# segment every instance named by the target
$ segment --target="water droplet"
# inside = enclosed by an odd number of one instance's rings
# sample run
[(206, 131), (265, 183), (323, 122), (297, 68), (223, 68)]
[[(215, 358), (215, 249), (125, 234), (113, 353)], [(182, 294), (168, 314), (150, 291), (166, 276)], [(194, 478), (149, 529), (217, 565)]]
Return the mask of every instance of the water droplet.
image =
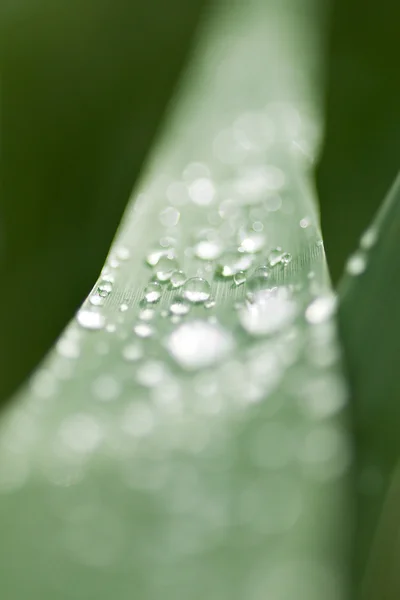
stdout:
[(361, 252), (355, 252), (349, 259), (346, 266), (346, 270), (350, 275), (355, 276), (362, 274), (366, 270), (367, 264), (366, 256)]
[(126, 303), (122, 303), (119, 307), (119, 311), (121, 312), (125, 312), (129, 309), (129, 305)]
[(255, 221), (252, 226), (252, 227), (255, 232), (259, 232), (263, 231), (264, 227), (263, 223), (260, 221)]
[(161, 297), (162, 288), (161, 287), (159, 283), (155, 282), (150, 282), (147, 286), (144, 291), (144, 299), (149, 303), (155, 303), (159, 301)]
[(234, 275), (234, 282), (236, 286), (240, 286), (245, 283), (247, 279), (246, 275), (244, 271), (240, 271)]
[(216, 275), (220, 277), (228, 278), (232, 277), (241, 271), (247, 271), (251, 266), (253, 262), (253, 256), (244, 254), (237, 252), (226, 252), (222, 257), (219, 262), (216, 269)]
[(171, 285), (174, 289), (182, 287), (185, 283), (187, 279), (186, 274), (181, 270), (177, 270), (172, 273), (172, 274), (170, 278), (170, 283)]
[(112, 282), (105, 279), (104, 279), (102, 280), (101, 280), (97, 287), (97, 292), (99, 296), (105, 297), (109, 295), (112, 292), (113, 286)]
[(125, 360), (129, 362), (133, 362), (138, 360), (143, 356), (143, 352), (141, 348), (138, 344), (127, 344), (122, 350), (122, 355)]
[(101, 313), (84, 309), (80, 309), (78, 312), (76, 317), (79, 324), (82, 327), (89, 330), (99, 330), (105, 327), (105, 317)]
[(188, 187), (190, 197), (193, 202), (198, 205), (202, 206), (206, 206), (212, 203), (214, 199), (215, 195), (215, 188), (212, 180), (208, 178), (203, 177), (194, 180)]
[(256, 336), (263, 335), (269, 335), (275, 333), (289, 325), (293, 320), (296, 314), (296, 306), (291, 298), (287, 288), (282, 287), (258, 292), (254, 295), (254, 303), (248, 303), (243, 309), (239, 311), (239, 319), (244, 329), (249, 333)]
[(277, 247), (270, 252), (268, 259), (270, 266), (273, 267), (281, 263), (282, 259), (282, 258), (285, 254), (281, 247)]
[(269, 269), (264, 266), (257, 268), (252, 276), (248, 281), (248, 291), (251, 295), (261, 290), (263, 290), (269, 287)]
[(292, 255), (289, 253), (284, 253), (281, 258), (281, 261), (280, 261), (282, 265), (287, 266), (292, 260)]
[(161, 258), (166, 256), (170, 258), (174, 258), (174, 253), (173, 249), (169, 248), (170, 249), (160, 249), (154, 250), (149, 253), (146, 258), (146, 262), (149, 266), (154, 267), (156, 266)]
[(262, 250), (266, 243), (266, 237), (264, 234), (253, 231), (249, 231), (241, 233), (241, 239), (239, 249), (240, 252), (249, 253), (256, 253)]
[(143, 338), (149, 338), (153, 336), (154, 332), (154, 328), (149, 324), (145, 322), (141, 322), (141, 323), (136, 324), (133, 329), (134, 332), (138, 337)]
[(204, 306), (206, 309), (210, 309), (216, 306), (216, 302), (214, 298), (211, 298), (205, 302), (204, 305)]
[(153, 319), (155, 315), (155, 312), (153, 308), (147, 307), (145, 305), (145, 307), (141, 309), (139, 313), (138, 318), (143, 321), (149, 321)]
[(159, 260), (156, 266), (156, 276), (159, 282), (163, 283), (169, 281), (172, 275), (178, 268), (178, 261), (174, 258), (170, 258), (167, 256), (162, 256)]
[(189, 311), (190, 309), (190, 305), (185, 299), (181, 298), (177, 297), (179, 298), (174, 298), (171, 303), (169, 309), (171, 314), (177, 316), (182, 316), (186, 315)]
[(215, 260), (221, 255), (222, 249), (221, 245), (217, 241), (213, 241), (203, 240), (198, 243), (195, 248), (195, 256), (203, 260)]
[(115, 252), (117, 259), (124, 261), (129, 259), (130, 257), (130, 252), (128, 248), (126, 247), (118, 247)]
[(161, 224), (166, 227), (173, 227), (177, 225), (179, 221), (180, 217), (180, 212), (175, 208), (171, 206), (166, 208), (160, 213), (159, 218)]
[(308, 322), (313, 325), (320, 324), (327, 321), (335, 313), (337, 301), (335, 296), (326, 296), (324, 297), (320, 297), (315, 300), (307, 307), (305, 315)]
[(360, 244), (361, 248), (365, 250), (369, 250), (371, 248), (376, 244), (378, 237), (378, 233), (377, 229), (371, 228), (367, 230), (366, 230), (362, 236), (361, 235)]
[(89, 297), (89, 302), (94, 306), (103, 306), (105, 303), (105, 296), (103, 296), (97, 293), (93, 294)]
[(210, 285), (205, 279), (199, 277), (195, 277), (186, 281), (183, 288), (183, 297), (193, 304), (203, 303), (209, 299), (211, 294), (211, 290)]
[(300, 219), (300, 227), (304, 229), (306, 229), (310, 224), (310, 219), (307, 217)]
[(120, 265), (120, 263), (118, 259), (114, 257), (110, 257), (108, 261), (108, 263), (109, 267), (113, 269), (117, 269)]
[(229, 333), (224, 330), (219, 324), (212, 324), (206, 321), (195, 320), (178, 326), (172, 333), (169, 338), (167, 344), (168, 349), (173, 357), (182, 367), (190, 370), (202, 368), (213, 365), (218, 361), (222, 359), (230, 352), (233, 347), (233, 341)]

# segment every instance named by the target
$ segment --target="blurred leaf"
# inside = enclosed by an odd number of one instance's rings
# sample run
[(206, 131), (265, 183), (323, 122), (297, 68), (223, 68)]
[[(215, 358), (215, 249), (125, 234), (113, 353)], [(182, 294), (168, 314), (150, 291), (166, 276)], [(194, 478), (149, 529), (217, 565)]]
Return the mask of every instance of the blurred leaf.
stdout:
[[(385, 513), (381, 516), (384, 499), (388, 492), (388, 487), (400, 454), (399, 432), (400, 428), (400, 385), (397, 371), (400, 354), (400, 272), (397, 266), (400, 247), (400, 179), (397, 180), (372, 226), (361, 239), (361, 249), (349, 260), (349, 270), (364, 271), (356, 277), (348, 274), (344, 279), (340, 288), (341, 298), (339, 317), (341, 336), (345, 351), (347, 368), (354, 399), (353, 406), (357, 460), (357, 482), (358, 490), (356, 544), (356, 575), (359, 580), (364, 577), (366, 564), (379, 519), (387, 520)], [(381, 559), (390, 555), (390, 560), (395, 560), (395, 546), (393, 541), (383, 546), (379, 545)], [(387, 578), (379, 582), (390, 590), (389, 580), (394, 576), (395, 564), (391, 569), (389, 559), (385, 566)], [(391, 535), (397, 536), (398, 524), (394, 525), (392, 507), (390, 511)], [(379, 597), (390, 598), (382, 592)], [(370, 250), (365, 249), (372, 245)]]
[(0, 295), (0, 370), (0, 402), (7, 397), (42, 357), (87, 294), (104, 261), (144, 158), (151, 144), (187, 52), (199, 16), (202, 0), (179, 0), (147, 2), (132, 0), (60, 0), (52, 1), (2, 2), (0, 12), (1, 150), (0, 225), (1, 229), (0, 279), (7, 292)]
[(332, 0), (331, 30), (327, 53), (327, 73), (325, 142), (318, 172), (318, 190), (322, 205), (322, 229), (330, 270), (335, 283), (341, 275), (346, 258), (356, 247), (358, 238), (370, 222), (399, 168), (400, 142), (400, 121), (398, 117), (398, 109), (400, 102), (400, 78), (398, 74), (398, 24), (400, 20), (400, 3), (387, 0), (376, 2), (369, 0)]
[[(351, 457), (347, 433), (346, 396), (333, 315), (334, 306), (320, 234), (312, 176), (312, 160), (320, 138), (319, 103), (320, 38), (323, 3), (318, 0), (253, 0), (220, 4), (200, 44), (174, 113), (137, 189), (102, 275), (114, 280), (108, 293), (99, 280), (77, 317), (21, 395), (3, 416), (0, 438), (0, 518), (4, 524), (0, 544), (0, 579), (6, 600), (35, 599), (139, 600), (276, 600), (343, 600), (346, 596), (349, 530), (347, 476)], [(161, 282), (171, 267), (182, 269), (188, 277), (202, 277), (203, 295), (211, 294), (216, 304), (183, 304), (188, 315), (176, 315), (176, 305), (182, 306), (182, 290)], [(239, 286), (232, 277), (216, 278), (213, 274), (234, 269), (238, 260), (247, 273)], [(155, 250), (173, 253), (151, 269), (144, 260)], [(200, 256), (198, 242), (204, 242), (221, 257), (209, 261)], [(193, 293), (193, 281), (183, 291)], [(88, 331), (91, 322), (99, 329)]]

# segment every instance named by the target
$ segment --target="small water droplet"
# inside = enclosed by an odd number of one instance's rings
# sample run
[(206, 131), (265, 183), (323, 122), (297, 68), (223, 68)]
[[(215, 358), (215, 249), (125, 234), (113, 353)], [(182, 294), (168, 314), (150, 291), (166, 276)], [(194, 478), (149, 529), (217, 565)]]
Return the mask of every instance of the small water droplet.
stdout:
[(248, 291), (251, 295), (261, 290), (263, 290), (269, 287), (269, 269), (264, 266), (257, 268), (252, 276), (248, 281)]
[(264, 234), (253, 231), (243, 232), (241, 236), (241, 240), (239, 248), (239, 252), (250, 253), (257, 253), (263, 249), (266, 243), (266, 237)]
[(300, 219), (300, 227), (303, 229), (305, 229), (309, 227), (310, 223), (310, 219), (307, 217)]
[(138, 318), (143, 321), (150, 321), (154, 318), (155, 314), (155, 312), (153, 308), (147, 307), (145, 305), (145, 307), (141, 309), (139, 313)]
[(356, 276), (360, 275), (366, 270), (367, 264), (366, 257), (363, 252), (355, 252), (349, 259), (346, 266), (347, 273), (351, 275)]
[(216, 306), (216, 302), (214, 298), (211, 298), (205, 302), (204, 305), (204, 306), (206, 309), (210, 309)]
[(122, 350), (122, 355), (125, 360), (129, 362), (133, 362), (138, 360), (143, 356), (143, 352), (141, 348), (138, 344), (127, 344)]
[(367, 230), (366, 230), (362, 236), (361, 235), (360, 244), (361, 248), (365, 250), (369, 250), (371, 248), (376, 244), (378, 237), (378, 233), (377, 229), (371, 228)]
[(167, 344), (168, 349), (177, 362), (184, 368), (191, 370), (198, 369), (213, 365), (218, 361), (222, 359), (230, 352), (233, 347), (233, 340), (228, 332), (226, 332), (219, 324), (212, 324), (206, 321), (195, 320), (178, 326), (172, 333), (169, 338)]
[(113, 269), (117, 269), (120, 265), (120, 264), (119, 260), (115, 257), (110, 257), (108, 261), (108, 265)]
[(277, 247), (270, 252), (268, 259), (270, 266), (273, 267), (281, 263), (282, 259), (282, 258), (285, 254), (281, 247)]
[(239, 313), (239, 319), (244, 329), (249, 333), (256, 336), (265, 335), (270, 335), (281, 330), (292, 322), (296, 313), (296, 308), (295, 304), (291, 298), (288, 288), (281, 287), (257, 292), (254, 296), (253, 303), (248, 303)]
[(247, 271), (251, 266), (253, 262), (253, 256), (244, 254), (237, 252), (226, 252), (222, 257), (219, 262), (216, 269), (216, 276), (227, 278), (234, 277), (234, 275), (242, 271)]
[(199, 277), (195, 277), (186, 281), (183, 287), (183, 297), (193, 304), (203, 303), (209, 299), (211, 294), (211, 290), (210, 285), (205, 279)]
[(124, 261), (129, 259), (130, 257), (130, 252), (128, 248), (126, 247), (118, 247), (115, 252), (117, 259)]
[(214, 240), (203, 240), (198, 243), (195, 248), (195, 256), (202, 260), (215, 260), (221, 255), (222, 249), (221, 244)]
[(170, 283), (172, 287), (174, 289), (182, 287), (185, 283), (187, 279), (186, 274), (181, 270), (177, 270), (172, 273), (172, 274), (170, 278)]
[(97, 293), (93, 294), (89, 297), (89, 302), (94, 306), (103, 306), (105, 303), (105, 296), (103, 296)]
[(171, 206), (166, 208), (160, 213), (159, 218), (161, 224), (166, 227), (173, 227), (177, 225), (179, 221), (180, 217), (180, 212), (175, 208)]
[(134, 332), (138, 337), (143, 338), (149, 338), (153, 336), (154, 332), (154, 328), (149, 324), (145, 322), (141, 322), (141, 323), (136, 324), (133, 329)]
[(120, 313), (121, 312), (125, 312), (129, 309), (129, 305), (126, 303), (122, 303), (119, 308)]
[(150, 282), (147, 286), (144, 291), (144, 299), (149, 303), (155, 303), (159, 301), (161, 297), (162, 288), (161, 287), (159, 283), (155, 282)]
[(105, 324), (105, 317), (101, 313), (84, 309), (80, 309), (78, 312), (76, 317), (79, 324), (82, 327), (89, 330), (99, 330), (104, 328)]
[(172, 315), (178, 316), (182, 316), (186, 315), (189, 311), (190, 309), (190, 305), (185, 299), (177, 297), (173, 299), (170, 305), (169, 310)]
[(287, 266), (292, 260), (292, 255), (289, 253), (284, 253), (281, 258), (281, 261), (280, 261), (282, 265)]
[(169, 248), (170, 249), (160, 249), (154, 250), (149, 253), (146, 258), (146, 262), (149, 266), (154, 267), (156, 266), (161, 258), (166, 256), (170, 258), (174, 258), (174, 253), (173, 249)]
[(112, 282), (105, 279), (104, 279), (99, 282), (99, 283), (97, 287), (97, 292), (99, 296), (105, 297), (109, 295), (112, 292), (113, 286)]
[(240, 271), (234, 275), (234, 282), (236, 286), (240, 286), (245, 283), (246, 283), (247, 277), (245, 273), (246, 272)]
[(174, 258), (170, 258), (167, 256), (162, 256), (159, 260), (156, 266), (156, 276), (158, 281), (162, 283), (169, 281), (172, 275), (178, 268), (178, 261)]
[(259, 232), (263, 231), (264, 227), (263, 223), (260, 221), (255, 221), (252, 226), (252, 227), (255, 232)]

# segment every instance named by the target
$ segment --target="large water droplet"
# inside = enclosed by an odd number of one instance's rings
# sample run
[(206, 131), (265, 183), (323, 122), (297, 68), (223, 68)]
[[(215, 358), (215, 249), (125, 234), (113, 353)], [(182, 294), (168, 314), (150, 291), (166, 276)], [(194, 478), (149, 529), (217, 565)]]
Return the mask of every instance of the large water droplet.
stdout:
[(227, 252), (222, 256), (216, 269), (216, 275), (220, 277), (228, 278), (232, 277), (241, 271), (247, 271), (251, 267), (253, 260), (252, 256), (237, 252)]
[(186, 315), (189, 311), (190, 309), (190, 305), (185, 299), (181, 298), (174, 298), (171, 303), (169, 309), (169, 310), (172, 315), (178, 316), (182, 316)]
[(195, 277), (188, 280), (185, 284), (182, 291), (183, 297), (193, 304), (203, 303), (209, 299), (211, 294), (211, 290), (210, 285), (205, 279), (199, 277)]
[(271, 290), (266, 290), (258, 292), (254, 295), (254, 303), (248, 303), (244, 308), (239, 311), (239, 319), (244, 329), (249, 333), (256, 336), (263, 335), (269, 335), (278, 332), (290, 324), (293, 320), (296, 314), (296, 306), (291, 298), (287, 288), (274, 288)]
[(97, 292), (99, 296), (105, 297), (109, 295), (112, 292), (113, 286), (112, 282), (105, 279), (104, 279), (99, 282), (99, 283), (97, 287)]
[(79, 324), (82, 327), (89, 330), (99, 330), (104, 328), (105, 324), (105, 317), (101, 313), (84, 309), (80, 309), (78, 312), (76, 317)]
[(174, 330), (168, 339), (167, 346), (170, 352), (175, 359), (182, 367), (190, 370), (202, 368), (213, 365), (218, 361), (222, 359), (230, 352), (233, 347), (233, 341), (229, 333), (224, 330), (219, 324), (196, 320), (181, 325)]
[(156, 276), (159, 282), (163, 283), (169, 281), (174, 273), (178, 268), (178, 261), (174, 258), (170, 258), (167, 256), (162, 256), (159, 260), (156, 266)]
[(214, 240), (210, 241), (204, 240), (198, 243), (195, 248), (195, 256), (203, 260), (214, 260), (218, 258), (221, 254), (222, 250), (221, 244)]
[(161, 287), (159, 283), (155, 282), (150, 282), (147, 286), (144, 291), (144, 299), (149, 303), (155, 303), (159, 301), (161, 297), (162, 288)]
[(101, 295), (97, 293), (93, 294), (89, 297), (89, 302), (94, 306), (102, 306), (106, 303), (105, 302), (106, 297)]
[(186, 274), (181, 270), (177, 270), (172, 273), (172, 274), (170, 278), (170, 282), (171, 286), (175, 289), (179, 288), (183, 286), (187, 280)]

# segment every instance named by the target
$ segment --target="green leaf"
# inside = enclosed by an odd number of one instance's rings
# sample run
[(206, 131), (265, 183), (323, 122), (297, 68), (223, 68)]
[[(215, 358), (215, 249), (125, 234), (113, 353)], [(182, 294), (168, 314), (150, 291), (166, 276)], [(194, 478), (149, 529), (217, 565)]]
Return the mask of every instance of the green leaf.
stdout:
[[(320, 135), (318, 84), (322, 6), (318, 1), (255, 0), (227, 5), (222, 2), (201, 42), (171, 119), (135, 194), (100, 281), (43, 365), (3, 418), (0, 439), (0, 516), (3, 526), (0, 543), (1, 587), (6, 600), (62, 598), (117, 599), (258, 600), (262, 598), (343, 600), (346, 596), (348, 552), (348, 468), (351, 461), (347, 431), (346, 392), (336, 339), (332, 296), (321, 239), (311, 174)], [(183, 290), (184, 301), (173, 301), (181, 292), (152, 278), (166, 279), (172, 266), (209, 282), (216, 305), (191, 304), (190, 298), (209, 295), (207, 283), (191, 281)], [(173, 247), (176, 254), (152, 269), (144, 263), (150, 251)], [(251, 260), (246, 283), (237, 286), (232, 277), (223, 279), (242, 259)], [(204, 261), (204, 251), (216, 253), (241, 247), (243, 252)], [(187, 316), (169, 315), (190, 304)], [(287, 256), (278, 261), (279, 252), (278, 245)]]
[[(382, 597), (398, 597), (398, 582), (392, 591), (393, 596), (386, 596), (383, 590), (390, 590), (394, 582), (396, 567), (392, 562), (396, 554), (395, 538), (397, 530), (398, 511), (393, 509), (393, 499), (388, 501), (387, 508), (383, 509), (385, 497), (393, 495), (398, 488), (397, 476), (389, 493), (389, 486), (399, 459), (400, 386), (397, 374), (397, 366), (400, 353), (400, 317), (399, 313), (400, 293), (400, 275), (397, 267), (400, 235), (400, 182), (398, 178), (373, 225), (361, 239), (361, 247), (348, 264), (349, 271), (363, 271), (359, 276), (346, 275), (341, 287), (341, 300), (339, 316), (341, 336), (345, 351), (347, 368), (353, 396), (353, 411), (355, 443), (357, 455), (358, 519), (356, 534), (356, 573), (359, 580), (363, 578), (371, 547), (380, 520), (386, 523), (378, 537), (386, 541), (378, 543), (379, 553), (375, 550), (372, 568), (380, 584), (374, 583), (373, 590), (381, 589)], [(397, 507), (399, 495), (397, 490), (395, 495)]]

